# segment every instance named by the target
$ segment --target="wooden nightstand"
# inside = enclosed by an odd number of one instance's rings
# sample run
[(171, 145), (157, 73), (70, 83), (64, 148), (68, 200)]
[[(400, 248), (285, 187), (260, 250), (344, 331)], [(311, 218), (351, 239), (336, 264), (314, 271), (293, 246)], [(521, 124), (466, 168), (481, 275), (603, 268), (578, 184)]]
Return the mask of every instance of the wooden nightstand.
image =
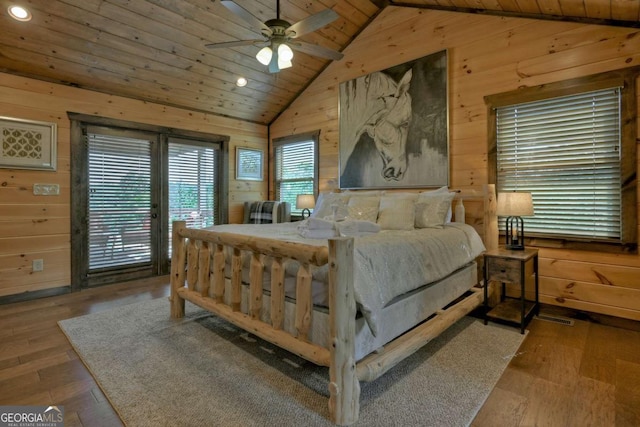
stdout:
[[(484, 324), (489, 320), (518, 325), (523, 333), (526, 325), (534, 315), (539, 315), (538, 258), (538, 249), (528, 248), (521, 250), (510, 250), (503, 248), (489, 251), (484, 254), (484, 303), (485, 309)], [(488, 285), (492, 281), (501, 281), (500, 302), (494, 307), (489, 310), (488, 293)], [(525, 293), (526, 280), (534, 275), (534, 287), (535, 301), (527, 300)], [(520, 285), (520, 297), (507, 297), (506, 292), (506, 283)]]

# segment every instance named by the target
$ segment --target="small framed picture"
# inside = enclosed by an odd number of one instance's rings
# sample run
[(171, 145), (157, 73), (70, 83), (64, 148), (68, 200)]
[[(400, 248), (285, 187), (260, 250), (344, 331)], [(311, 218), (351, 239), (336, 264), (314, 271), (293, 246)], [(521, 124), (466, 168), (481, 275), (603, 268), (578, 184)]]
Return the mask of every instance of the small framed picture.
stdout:
[(57, 125), (52, 123), (5, 117), (0, 117), (0, 167), (15, 169), (35, 169), (56, 171), (56, 163)]
[(246, 180), (263, 181), (263, 158), (264, 154), (262, 150), (240, 147), (236, 147), (236, 180)]

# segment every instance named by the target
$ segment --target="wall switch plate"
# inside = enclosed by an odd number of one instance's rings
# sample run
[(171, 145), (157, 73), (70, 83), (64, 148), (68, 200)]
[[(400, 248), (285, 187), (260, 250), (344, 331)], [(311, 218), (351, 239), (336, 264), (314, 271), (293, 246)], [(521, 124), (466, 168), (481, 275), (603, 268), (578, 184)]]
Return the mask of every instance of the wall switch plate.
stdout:
[(44, 260), (42, 259), (34, 259), (32, 262), (32, 271), (35, 272), (43, 271), (44, 267)]
[(60, 191), (59, 184), (51, 184), (35, 183), (33, 186), (33, 195), (59, 195)]

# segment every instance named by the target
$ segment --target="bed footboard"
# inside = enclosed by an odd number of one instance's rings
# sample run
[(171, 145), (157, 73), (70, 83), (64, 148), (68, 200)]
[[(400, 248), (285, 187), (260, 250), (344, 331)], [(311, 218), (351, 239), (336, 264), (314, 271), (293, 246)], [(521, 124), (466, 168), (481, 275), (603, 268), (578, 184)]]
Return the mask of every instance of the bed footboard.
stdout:
[[(318, 365), (329, 367), (330, 414), (332, 422), (342, 425), (352, 424), (358, 419), (360, 389), (355, 366), (355, 329), (356, 307), (353, 285), (353, 238), (338, 238), (330, 240), (328, 248), (243, 235), (186, 228), (185, 221), (173, 222), (171, 278), (171, 318), (184, 317), (185, 299), (223, 318), (236, 326)], [(331, 341), (325, 348), (309, 341), (309, 335), (313, 313), (311, 281), (311, 266), (329, 266), (329, 304)], [(291, 334), (283, 329), (285, 305), (284, 281), (286, 260), (296, 260), (299, 264), (296, 280), (295, 321), (296, 334)], [(243, 253), (250, 253), (248, 313), (241, 311)], [(265, 259), (269, 259), (271, 303), (269, 321), (263, 321), (263, 280), (265, 269)], [(231, 253), (230, 295), (225, 295), (226, 284), (225, 269), (227, 253)]]

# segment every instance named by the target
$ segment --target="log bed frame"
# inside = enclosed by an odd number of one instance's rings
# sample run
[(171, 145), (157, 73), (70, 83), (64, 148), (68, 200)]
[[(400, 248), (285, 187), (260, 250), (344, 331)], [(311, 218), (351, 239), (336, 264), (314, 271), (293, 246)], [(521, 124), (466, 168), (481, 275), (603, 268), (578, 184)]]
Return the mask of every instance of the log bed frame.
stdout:
[[(172, 318), (183, 318), (187, 300), (215, 314), (240, 328), (318, 365), (329, 367), (329, 409), (331, 421), (340, 425), (350, 425), (357, 421), (359, 414), (360, 381), (373, 381), (405, 358), (412, 354), (482, 303), (483, 295), (479, 287), (473, 288), (470, 294), (448, 308), (439, 310), (429, 319), (356, 363), (355, 356), (355, 332), (356, 306), (353, 283), (354, 238), (341, 238), (329, 239), (328, 248), (250, 236), (196, 229), (188, 229), (184, 221), (173, 222), (170, 305)], [(311, 343), (308, 338), (313, 310), (311, 287), (311, 266), (320, 266), (329, 264), (329, 309), (331, 343), (324, 347)], [(495, 187), (487, 184), (482, 195), (461, 193), (455, 196), (464, 199), (482, 199), (484, 206), (483, 233), (485, 246), (489, 249), (497, 247), (498, 238)], [(284, 263), (286, 259), (297, 260), (300, 265), (296, 280), (295, 325), (297, 332), (295, 336), (284, 330)], [(269, 323), (261, 321), (264, 267), (263, 256), (272, 256), (270, 289), (271, 295)], [(241, 312), (242, 250), (251, 252), (248, 314)], [(231, 280), (231, 294), (225, 298), (225, 247), (232, 247)]]

